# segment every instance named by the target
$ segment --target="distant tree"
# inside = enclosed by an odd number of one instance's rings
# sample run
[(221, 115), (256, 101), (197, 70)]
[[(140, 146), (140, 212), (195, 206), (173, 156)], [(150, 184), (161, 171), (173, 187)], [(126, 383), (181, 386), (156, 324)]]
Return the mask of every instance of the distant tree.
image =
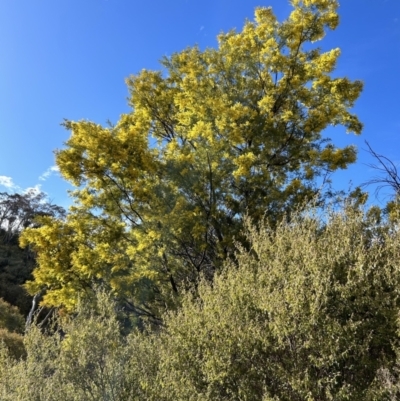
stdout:
[(57, 218), (65, 218), (65, 211), (62, 207), (55, 205), (48, 201), (46, 193), (38, 192), (34, 190), (29, 191), (21, 194), (17, 193), (10, 194), (6, 192), (0, 192), (0, 225), (1, 235), (0, 239), (5, 243), (8, 243), (18, 236), (23, 229), (30, 226), (35, 226), (35, 218), (39, 216), (53, 216)]
[(361, 92), (362, 82), (331, 76), (340, 52), (338, 48), (324, 53), (311, 44), (324, 38), (326, 29), (335, 29), (338, 24), (337, 4), (335, 0), (292, 0), (294, 9), (286, 21), (279, 24), (270, 8), (257, 8), (254, 22), (247, 22), (241, 32), (231, 31), (218, 37), (219, 49), (189, 48), (162, 61), (166, 73), (145, 71), (128, 79), (133, 111), (111, 127), (103, 127), (90, 121), (64, 122), (71, 135), (64, 149), (57, 152), (56, 157), (61, 174), (79, 188), (74, 193), (75, 203), (65, 221), (49, 217), (41, 219), (42, 227), (25, 229), (21, 240), (23, 245), (30, 245), (38, 252), (38, 267), (27, 287), (32, 294), (47, 288), (43, 303), (50, 305), (62, 305), (73, 310), (78, 298), (88, 293), (93, 283), (103, 282), (113, 289), (134, 313), (159, 321), (162, 311), (176, 305), (183, 290), (195, 286), (202, 275), (211, 279), (234, 249), (234, 241), (242, 241), (243, 218), (246, 212), (255, 223), (266, 216), (273, 225), (297, 206), (317, 197), (322, 204), (328, 194), (320, 189), (320, 183), (336, 170), (345, 168), (357, 158), (354, 147), (337, 148), (321, 134), (328, 125), (343, 125), (349, 132), (360, 133), (362, 126), (356, 116), (349, 111)]

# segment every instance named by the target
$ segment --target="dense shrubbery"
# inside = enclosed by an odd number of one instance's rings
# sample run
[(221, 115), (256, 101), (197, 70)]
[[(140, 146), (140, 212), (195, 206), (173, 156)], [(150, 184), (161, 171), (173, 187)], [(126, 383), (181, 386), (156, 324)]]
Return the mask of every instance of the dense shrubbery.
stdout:
[(400, 395), (398, 382), (400, 259), (400, 241), (397, 223), (393, 221), (381, 221), (377, 209), (366, 213), (353, 206), (346, 206), (343, 211), (327, 213), (323, 218), (312, 213), (298, 215), (273, 230), (262, 224), (256, 228), (249, 225), (246, 235), (251, 246), (250, 251), (238, 249), (237, 262), (227, 262), (212, 284), (202, 280), (198, 288), (198, 297), (186, 293), (181, 310), (164, 316), (164, 327), (156, 332), (134, 332), (126, 336), (122, 335), (114, 303), (100, 291), (97, 310), (81, 307), (75, 317), (59, 319), (56, 331), (50, 335), (33, 326), (25, 338), (27, 359), (13, 360), (3, 352), (0, 367), (0, 399), (5, 400), (225, 400), (395, 400)]

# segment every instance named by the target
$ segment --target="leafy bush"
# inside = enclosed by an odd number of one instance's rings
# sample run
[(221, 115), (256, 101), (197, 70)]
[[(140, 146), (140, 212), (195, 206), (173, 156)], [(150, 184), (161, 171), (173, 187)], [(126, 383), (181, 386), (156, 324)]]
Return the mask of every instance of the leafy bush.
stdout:
[[(24, 340), (27, 356), (19, 359), (12, 358), (6, 348), (0, 344), (0, 400), (5, 401), (58, 401), (116, 400), (121, 401), (145, 399), (138, 380), (146, 375), (144, 370), (141, 376), (137, 376), (142, 360), (144, 365), (150, 362), (143, 356), (146, 349), (146, 338), (137, 333), (127, 337), (122, 336), (115, 303), (101, 291), (97, 295), (97, 310), (92, 310), (86, 305), (80, 304), (76, 315), (72, 317), (56, 317), (52, 329), (46, 333), (34, 324), (26, 334)], [(139, 361), (135, 356), (140, 355)]]
[(237, 266), (229, 263), (211, 285), (204, 282), (199, 285), (199, 298), (187, 297), (182, 310), (168, 318), (160, 370), (163, 382), (168, 383), (168, 399), (183, 400), (195, 399), (210, 400), (360, 400), (380, 394), (382, 373), (392, 374), (399, 342), (398, 330), (400, 275), (400, 240), (397, 228), (388, 224), (378, 226), (372, 212), (367, 214), (348, 206), (343, 212), (330, 213), (326, 220), (313, 214), (299, 215), (289, 222), (283, 222), (275, 231), (262, 224), (257, 228), (248, 226), (247, 238), (251, 246), (251, 251), (239, 250)]
[(22, 334), (24, 329), (24, 319), (17, 307), (11, 305), (0, 298), (0, 343), (4, 343), (9, 352), (11, 357), (19, 359), (25, 355), (25, 351), (23, 343), (23, 338)]
[(266, 223), (255, 227), (248, 223), (246, 234), (251, 250), (239, 249), (234, 262), (226, 262), (224, 269), (211, 283), (204, 280), (199, 283), (196, 293), (186, 293), (181, 310), (164, 316), (164, 327), (155, 332), (145, 331), (122, 335), (115, 303), (100, 291), (96, 309), (81, 304), (75, 316), (58, 320), (54, 334), (43, 333), (34, 325), (25, 337), (26, 359), (12, 360), (3, 347), (0, 362), (0, 400), (150, 400), (154, 401), (263, 400), (295, 401), (299, 400), (396, 400), (400, 397), (399, 375), (400, 233), (395, 221), (381, 222), (377, 209), (366, 213), (355, 207), (347, 206), (341, 211), (328, 213), (322, 217), (315, 213), (299, 214), (272, 229)]
[(23, 336), (20, 334), (6, 330), (7, 329), (0, 328), (0, 344), (3, 343), (8, 352), (11, 358), (18, 359), (25, 357), (26, 355), (25, 349), (23, 341)]
[(0, 297), (0, 327), (14, 332), (23, 333), (24, 327), (24, 319), (17, 307), (13, 306), (6, 302)]

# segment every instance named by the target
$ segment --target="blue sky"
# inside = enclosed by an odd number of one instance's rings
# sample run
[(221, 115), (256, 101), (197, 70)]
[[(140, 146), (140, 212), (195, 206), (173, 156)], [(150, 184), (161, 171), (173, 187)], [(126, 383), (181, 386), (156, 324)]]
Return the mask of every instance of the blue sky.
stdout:
[[(128, 111), (125, 78), (143, 69), (159, 69), (160, 58), (196, 44), (203, 48), (216, 46), (216, 34), (234, 28), (241, 30), (245, 18), (252, 19), (255, 6), (271, 6), (280, 20), (285, 19), (292, 8), (287, 0), (146, 0), (0, 0), (0, 191), (19, 191), (39, 185), (55, 203), (66, 206), (70, 203), (66, 191), (69, 187), (54, 170), (54, 150), (62, 147), (69, 134), (60, 124), (64, 118), (73, 120), (88, 119), (103, 124), (108, 120), (116, 123), (120, 114)], [(354, 144), (359, 148), (358, 162), (348, 169), (334, 175), (336, 188), (348, 188), (350, 182), (357, 186), (376, 174), (364, 164), (374, 161), (363, 149), (365, 140), (369, 141), (373, 148), (396, 162), (400, 162), (400, 0), (342, 0), (340, 11), (341, 23), (336, 31), (330, 32), (320, 45), (325, 49), (340, 47), (342, 52), (335, 75), (364, 80), (365, 88), (354, 110), (366, 126), (361, 136), (346, 135), (340, 127), (326, 132), (338, 146)]]

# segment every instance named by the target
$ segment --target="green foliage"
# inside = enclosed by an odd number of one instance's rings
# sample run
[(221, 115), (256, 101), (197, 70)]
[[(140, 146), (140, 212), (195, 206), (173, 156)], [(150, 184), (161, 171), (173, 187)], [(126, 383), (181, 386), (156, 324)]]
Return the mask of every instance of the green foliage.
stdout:
[(15, 332), (11, 332), (5, 329), (0, 328), (0, 347), (4, 347), (7, 351), (10, 357), (17, 360), (26, 356), (26, 351), (24, 346), (23, 337), (21, 334)]
[(254, 22), (247, 22), (241, 32), (231, 31), (218, 37), (218, 48), (202, 51), (196, 47), (189, 48), (162, 61), (165, 73), (144, 70), (128, 79), (132, 112), (123, 116), (115, 126), (105, 127), (86, 121), (64, 123), (71, 134), (65, 148), (57, 152), (57, 163), (63, 176), (79, 188), (74, 193), (75, 203), (65, 221), (43, 217), (41, 228), (27, 228), (21, 239), (22, 245), (30, 245), (38, 252), (38, 266), (27, 288), (32, 294), (47, 288), (43, 303), (74, 310), (78, 297), (88, 293), (93, 283), (102, 282), (115, 292), (138, 317), (146, 317), (158, 322), (163, 311), (179, 305), (180, 295), (189, 287), (195, 286), (201, 275), (211, 279), (234, 249), (234, 241), (242, 241), (243, 218), (246, 212), (255, 223), (265, 217), (274, 225), (295, 207), (317, 196), (322, 203), (329, 194), (320, 191), (318, 182), (355, 161), (356, 152), (353, 146), (339, 148), (321, 135), (328, 125), (340, 125), (350, 132), (360, 134), (362, 125), (350, 110), (362, 90), (362, 82), (334, 77), (333, 72), (340, 52), (338, 48), (324, 53), (312, 43), (322, 39), (328, 29), (335, 29), (338, 23), (337, 4), (335, 0), (292, 1), (293, 9), (287, 20), (279, 23), (270, 8), (257, 8)]
[[(26, 358), (17, 360), (10, 358), (4, 348), (0, 350), (0, 400), (5, 401), (58, 401), (75, 401), (102, 400), (125, 401), (144, 398), (134, 398), (138, 384), (132, 377), (130, 367), (134, 365), (136, 348), (134, 342), (124, 338), (121, 334), (114, 303), (99, 292), (97, 310), (78, 304), (76, 317), (57, 317), (52, 331), (44, 332), (33, 324), (25, 336), (24, 341), (27, 354)], [(139, 348), (144, 346), (139, 343)]]
[(212, 286), (203, 282), (199, 289), (200, 299), (187, 298), (181, 311), (167, 319), (168, 340), (161, 369), (172, 390), (168, 399), (235, 400), (260, 400), (263, 396), (269, 400), (364, 400), (378, 393), (383, 370), (390, 377), (399, 347), (399, 335), (400, 239), (396, 226), (375, 226), (375, 220), (348, 206), (344, 213), (331, 213), (326, 223), (316, 216), (302, 215), (281, 224), (274, 230), (262, 224), (258, 229), (249, 227), (248, 239), (252, 246), (250, 252), (242, 249), (238, 256), (238, 266), (227, 266), (224, 272), (215, 279)]
[(60, 390), (55, 373), (54, 367), (58, 357), (59, 345), (59, 339), (55, 336), (45, 336), (38, 327), (33, 327), (24, 338), (24, 343), (26, 351), (26, 357), (18, 359), (10, 358), (6, 349), (0, 345), (0, 399), (6, 401), (53, 401), (63, 399)]
[(275, 227), (262, 221), (256, 228), (246, 221), (247, 248), (239, 246), (235, 260), (226, 263), (211, 283), (205, 279), (200, 281), (196, 294), (187, 291), (179, 311), (168, 313), (164, 318), (165, 325), (155, 332), (133, 332), (127, 336), (122, 335), (115, 303), (101, 292), (97, 296), (97, 307), (79, 303), (75, 317), (59, 318), (58, 326), (62, 330), (50, 336), (33, 327), (25, 339), (28, 358), (17, 361), (6, 356), (3, 349), (0, 365), (0, 400), (77, 400), (222, 401), (226, 400), (269, 401), (396, 400), (400, 395), (400, 323), (399, 319), (400, 293), (400, 234), (397, 223), (382, 218), (376, 209), (364, 212), (361, 207), (348, 203), (343, 210), (329, 212), (322, 216), (313, 211), (293, 214)]
[(23, 343), (23, 338), (21, 334), (23, 333), (25, 324), (24, 318), (20, 313), (17, 307), (11, 305), (0, 298), (0, 343), (4, 343), (5, 347), (9, 350), (11, 356), (15, 358), (19, 358), (25, 355), (25, 351)]
[(19, 311), (17, 307), (11, 305), (0, 298), (0, 328), (4, 328), (10, 331), (16, 332), (23, 333), (24, 329), (24, 318)]
[[(33, 256), (28, 249), (23, 250), (16, 244), (10, 243), (6, 244), (0, 243), (0, 297), (6, 301), (18, 307), (22, 314), (26, 316), (29, 312), (32, 302), (32, 298), (23, 286), (26, 281), (32, 279), (32, 272), (35, 265), (35, 261)], [(18, 239), (18, 235), (14, 238)]]

